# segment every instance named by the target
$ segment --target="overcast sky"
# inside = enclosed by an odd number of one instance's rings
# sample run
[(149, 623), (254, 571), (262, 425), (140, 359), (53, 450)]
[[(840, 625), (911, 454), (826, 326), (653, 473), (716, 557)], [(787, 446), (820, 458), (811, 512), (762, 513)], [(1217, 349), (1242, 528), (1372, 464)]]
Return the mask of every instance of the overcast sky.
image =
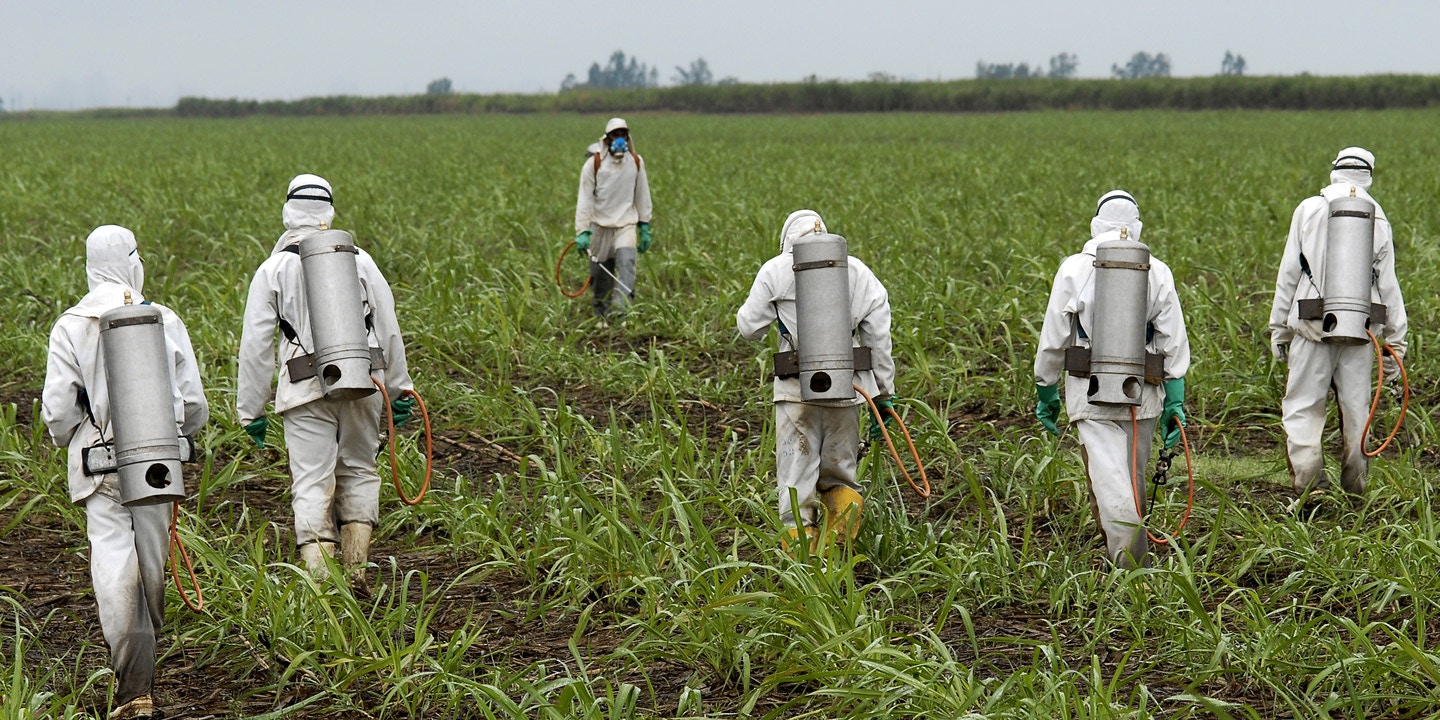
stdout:
[(926, 0), (771, 0), (587, 2), (576, 0), (530, 0), (526, 2), (277, 0), (210, 2), (5, 0), (0, 27), (0, 98), (8, 109), (173, 105), (181, 95), (289, 100), (318, 94), (419, 94), (430, 80), (446, 76), (460, 92), (554, 92), (568, 72), (583, 78), (588, 67), (618, 48), (659, 69), (661, 82), (669, 85), (675, 67), (704, 56), (716, 77), (732, 76), (747, 82), (793, 81), (814, 73), (823, 78), (861, 79), (877, 71), (915, 80), (973, 78), (976, 61), (1046, 63), (1049, 57), (1065, 50), (1078, 56), (1080, 77), (1102, 77), (1139, 50), (1169, 54), (1174, 76), (1216, 75), (1227, 49), (1245, 56), (1248, 74), (1312, 74), (1440, 73), (1440, 3), (1435, 0), (1267, 2), (1263, 0), (1091, 0), (992, 0), (985, 2)]

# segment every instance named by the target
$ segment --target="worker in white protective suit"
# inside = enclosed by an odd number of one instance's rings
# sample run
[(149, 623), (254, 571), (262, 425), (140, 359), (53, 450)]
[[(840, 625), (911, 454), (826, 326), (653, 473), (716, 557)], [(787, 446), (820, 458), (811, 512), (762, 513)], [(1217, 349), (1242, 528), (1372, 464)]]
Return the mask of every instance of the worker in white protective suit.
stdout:
[(613, 118), (607, 123), (600, 150), (586, 159), (581, 171), (575, 218), (576, 246), (588, 252), (594, 311), (602, 320), (612, 312), (622, 315), (634, 297), (637, 253), (646, 253), (654, 240), (651, 228), (652, 207), (645, 161), (635, 152), (626, 122), (620, 118)]
[[(859, 394), (852, 400), (827, 403), (803, 402), (798, 375), (776, 376), (773, 382), (776, 435), (778, 501), (780, 520), (787, 530), (786, 546), (802, 532), (808, 536), (812, 551), (822, 542), (820, 529), (825, 523), (838, 542), (853, 539), (860, 528), (863, 489), (856, 480), (860, 433), (857, 406), (866, 403)], [(772, 325), (777, 326), (779, 350), (793, 352), (804, 337), (805, 319), (797, 317), (793, 243), (805, 235), (828, 232), (820, 216), (812, 210), (797, 210), (786, 219), (780, 235), (780, 253), (762, 266), (743, 305), (735, 313), (739, 335), (749, 340), (761, 340)], [(891, 314), (887, 291), (866, 264), (852, 256), (848, 258), (851, 328), (855, 343), (871, 349), (871, 370), (856, 370), (855, 381), (886, 414), (885, 422), (892, 422), (895, 371), (890, 330)], [(879, 434), (878, 426), (871, 428), (872, 437)]]
[[(287, 362), (312, 352), (313, 343), (299, 243), (306, 236), (329, 228), (335, 214), (330, 183), (321, 177), (305, 174), (291, 180), (282, 213), (285, 228), (268, 259), (257, 270), (249, 288), (238, 360), (237, 416), (257, 446), (264, 447), (268, 425), (265, 412), (278, 362), (279, 377), (274, 410), (282, 415), (291, 474), (296, 540), (304, 566), (318, 579), (326, 576), (326, 558), (334, 556), (338, 541), (342, 562), (354, 582), (363, 583), (373, 527), (378, 523), (380, 478), (375, 467), (383, 405), (379, 392), (353, 401), (326, 398), (316, 377), (292, 380)], [(409, 418), (416, 401), (401, 394), (413, 388), (390, 286), (367, 251), (357, 248), (356, 261), (370, 347), (382, 349), (385, 368), (372, 370), (372, 377), (385, 385), (397, 426)]]
[[(1321, 448), (1328, 391), (1333, 388), (1339, 405), (1343, 443), (1341, 485), (1346, 492), (1358, 494), (1365, 490), (1368, 461), (1363, 452), (1365, 426), (1371, 400), (1374, 348), (1370, 345), (1341, 345), (1322, 342), (1320, 319), (1301, 319), (1300, 302), (1321, 297), (1326, 267), (1329, 201), (1352, 195), (1375, 202), (1371, 301), (1386, 306), (1384, 323), (1371, 323), (1369, 329), (1403, 359), (1406, 349), (1407, 317), (1403, 297), (1396, 278), (1392, 228), (1383, 210), (1369, 193), (1375, 162), (1373, 154), (1361, 147), (1342, 149), (1333, 163), (1328, 187), (1300, 203), (1294, 213), (1279, 270), (1269, 323), (1273, 356), (1289, 365), (1286, 392), (1282, 404), (1282, 421), (1287, 437), (1287, 454), (1293, 487), (1299, 495), (1328, 486)], [(1399, 380), (1399, 366), (1386, 354), (1383, 364), (1387, 382)]]
[[(117, 473), (86, 476), (83, 464), (85, 449), (114, 441), (105, 365), (101, 348), (100, 316), (127, 303), (143, 303), (144, 268), (133, 233), (123, 227), (108, 225), (97, 228), (86, 240), (86, 273), (89, 292), (57, 320), (50, 337), (41, 413), (54, 443), (68, 447), (68, 488), (71, 501), (84, 506), (91, 553), (91, 573), (102, 631), (111, 652), (111, 663), (116, 685), (112, 718), (150, 718), (154, 712), (152, 690), (157, 659), (157, 638), (164, 620), (165, 576), (171, 504), (123, 506)], [(169, 308), (151, 303), (161, 313), (173, 394), (174, 416), (179, 434), (192, 435), (208, 421), (208, 406), (188, 333), (182, 320)]]
[[(1137, 427), (1132, 429), (1131, 408), (1093, 405), (1087, 399), (1087, 381), (1073, 376), (1066, 379), (1066, 409), (1069, 421), (1077, 427), (1092, 507), (1104, 535), (1108, 560), (1123, 568), (1144, 564), (1148, 556), (1148, 542), (1138, 507), (1143, 501), (1144, 479), (1132, 476), (1132, 462), (1140, 474), (1149, 462), (1152, 436), (1160, 426), (1167, 450), (1179, 443), (1183, 423), (1184, 378), (1190, 366), (1190, 348), (1172, 270), (1162, 261), (1151, 255), (1148, 273), (1146, 350), (1164, 357), (1163, 385), (1144, 384), (1139, 407), (1134, 408)], [(1034, 367), (1037, 396), (1036, 416), (1050, 433), (1059, 436), (1060, 382), (1067, 346), (1089, 347), (1087, 328), (1094, 329), (1095, 270), (1096, 250), (1101, 243), (1119, 239), (1140, 240), (1142, 225), (1135, 199), (1127, 192), (1116, 190), (1102, 195), (1091, 223), (1092, 237), (1079, 253), (1065, 258), (1054, 280), (1040, 334)]]

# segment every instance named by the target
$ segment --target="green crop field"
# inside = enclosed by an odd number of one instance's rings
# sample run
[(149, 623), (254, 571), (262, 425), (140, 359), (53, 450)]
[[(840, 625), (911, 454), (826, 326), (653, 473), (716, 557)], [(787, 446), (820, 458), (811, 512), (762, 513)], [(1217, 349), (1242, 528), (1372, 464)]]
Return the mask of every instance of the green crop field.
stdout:
[[(57, 118), (0, 122), (0, 607), (0, 718), (103, 716), (111, 682), (90, 588), (83, 511), (67, 501), (63, 452), (51, 447), (37, 416), (49, 327), (85, 291), (83, 238), (100, 223), (133, 228), (147, 265), (146, 296), (175, 308), (189, 325), (213, 410), (180, 518), (207, 600), (202, 614), (186, 612), (172, 587), (156, 697), (170, 717), (457, 718), (800, 717), (817, 718), (1423, 718), (1440, 708), (1440, 522), (1431, 483), (1437, 476), (1436, 361), (1429, 351), (1440, 271), (1440, 110), (1374, 112), (1035, 113), (1002, 115), (629, 116), (651, 173), (657, 246), (640, 260), (639, 300), (627, 324), (602, 327), (553, 285), (554, 262), (570, 234), (579, 169), (605, 118), (573, 115), (206, 120)], [(284, 450), (254, 450), (234, 420), (235, 359), (246, 285), (279, 234), (285, 183), (298, 172), (321, 173), (335, 184), (337, 223), (374, 255), (394, 287), (413, 372), (436, 424), (436, 485), (423, 505), (407, 509), (386, 486), (368, 597), (336, 581), (317, 586), (296, 567)], [(1150, 570), (1116, 571), (1103, 564), (1073, 431), (1055, 442), (1031, 418), (1034, 340), (1055, 268), (1085, 242), (1096, 198), (1118, 186), (1138, 197), (1148, 245), (1175, 270), (1195, 358), (1187, 406), (1199, 488), (1190, 525)], [(892, 461), (873, 451), (860, 468), (869, 488), (865, 527), (853, 551), (823, 559), (787, 557), (776, 542), (768, 346), (737, 339), (732, 318), (790, 210), (816, 208), (890, 289), (901, 403), (937, 491), (927, 503), (905, 489)], [(1391, 218), (1411, 326), (1409, 366), (1415, 396), (1397, 447), (1372, 464), (1370, 494), (1292, 514), (1277, 414), (1285, 369), (1269, 360), (1266, 325), (1276, 268), (1294, 205), (1324, 185), (1335, 151), (1357, 143), (1378, 155), (1374, 194)], [(1172, 529), (1184, 504), (1180, 484), (1171, 482), (1154, 511), (1157, 531)], [(404, 431), (400, 470), (412, 488), (423, 471), (420, 436)], [(584, 264), (570, 257), (564, 281), (579, 284)]]

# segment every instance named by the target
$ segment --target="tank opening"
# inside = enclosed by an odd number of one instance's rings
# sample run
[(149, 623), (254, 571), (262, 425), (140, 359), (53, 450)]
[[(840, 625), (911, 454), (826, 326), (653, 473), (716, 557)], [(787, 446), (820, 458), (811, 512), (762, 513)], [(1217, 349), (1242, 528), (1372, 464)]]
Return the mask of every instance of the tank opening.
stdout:
[(822, 372), (816, 372), (811, 376), (809, 384), (810, 388), (813, 392), (822, 393), (831, 389), (832, 385), (832, 381), (828, 373)]
[(1126, 398), (1133, 399), (1139, 398), (1141, 390), (1142, 384), (1141, 380), (1136, 377), (1132, 376), (1126, 378), (1122, 384), (1122, 391)]
[(329, 364), (322, 370), (322, 377), (326, 385), (335, 385), (340, 381), (342, 374), (341, 370), (337, 364)]
[(1087, 391), (1087, 396), (1095, 396), (1099, 391), (1099, 380), (1098, 376), (1092, 375), (1089, 380)]
[(1322, 323), (1322, 328), (1324, 332), (1332, 332), (1338, 324), (1338, 320), (1335, 314), (1331, 313), (1327, 313), (1324, 317)]
[(148, 467), (145, 474), (145, 481), (151, 487), (157, 489), (163, 489), (169, 486), (171, 482), (169, 469), (165, 464), (159, 463), (155, 463)]

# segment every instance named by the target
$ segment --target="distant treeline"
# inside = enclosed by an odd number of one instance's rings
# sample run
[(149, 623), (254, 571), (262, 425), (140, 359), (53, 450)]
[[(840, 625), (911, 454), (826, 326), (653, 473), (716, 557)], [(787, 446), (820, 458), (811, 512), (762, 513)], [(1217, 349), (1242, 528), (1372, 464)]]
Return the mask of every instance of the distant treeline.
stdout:
[[(1332, 77), (1298, 76), (1154, 78), (1140, 79), (1015, 79), (930, 82), (820, 81), (774, 84), (745, 84), (602, 90), (576, 89), (553, 94), (462, 94), (371, 97), (349, 96), (315, 97), (290, 102), (183, 97), (172, 112), (179, 117), (217, 117), (485, 113), (678, 111), (704, 113), (945, 112), (992, 112), (1082, 109), (1282, 109), (1286, 110), (1407, 108), (1440, 106), (1440, 76), (1404, 75)], [(107, 109), (80, 114), (108, 116), (149, 115), (155, 112)]]

